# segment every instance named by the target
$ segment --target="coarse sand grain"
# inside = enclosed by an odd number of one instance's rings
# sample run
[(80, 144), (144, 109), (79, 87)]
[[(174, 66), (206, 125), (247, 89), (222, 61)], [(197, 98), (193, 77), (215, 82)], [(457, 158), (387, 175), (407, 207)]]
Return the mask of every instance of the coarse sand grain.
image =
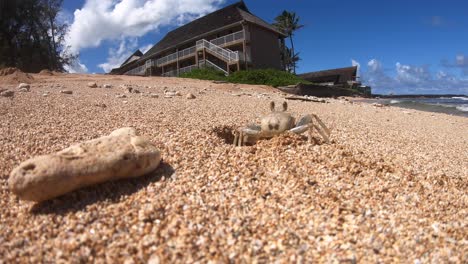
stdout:
[[(285, 96), (271, 87), (244, 85), (172, 78), (64, 74), (59, 76), (33, 76), (40, 81), (32, 84), (30, 93), (19, 93), (12, 99), (0, 97), (0, 263), (29, 262), (47, 262), (146, 263), (150, 261), (163, 263), (214, 262), (299, 262), (468, 263), (468, 239), (467, 222), (468, 118), (409, 110), (390, 107), (380, 107), (338, 99), (330, 99), (328, 104), (288, 100), (290, 112), (296, 117), (310, 113), (316, 113), (332, 131), (331, 143), (325, 145), (317, 134), (316, 144), (309, 144), (304, 136), (286, 135), (258, 142), (255, 146), (237, 147), (232, 145), (232, 131), (251, 122), (258, 122), (260, 116), (269, 113), (269, 101), (282, 102)], [(7, 180), (13, 168), (28, 158), (61, 150), (74, 143), (99, 137), (121, 127), (134, 127), (161, 150), (163, 160), (157, 171), (137, 179), (109, 182), (78, 190), (58, 198), (37, 204), (19, 200), (8, 189)], [(110, 89), (88, 89), (87, 82), (113, 85)], [(125, 87), (137, 88), (141, 93), (127, 93), (125, 98), (115, 97), (125, 92)], [(179, 92), (183, 95), (165, 99), (165, 91)], [(197, 96), (192, 101), (185, 98), (189, 93)], [(70, 94), (59, 93), (65, 89), (74, 92)]]

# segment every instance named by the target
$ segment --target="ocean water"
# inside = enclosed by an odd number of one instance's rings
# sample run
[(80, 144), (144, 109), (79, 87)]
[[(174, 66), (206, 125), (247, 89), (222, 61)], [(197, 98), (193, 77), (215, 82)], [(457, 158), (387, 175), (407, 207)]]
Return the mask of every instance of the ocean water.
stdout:
[(461, 97), (450, 97), (428, 98), (388, 98), (373, 100), (375, 102), (387, 105), (424, 111), (444, 113), (454, 115), (458, 115), (468, 117), (468, 96), (463, 96)]

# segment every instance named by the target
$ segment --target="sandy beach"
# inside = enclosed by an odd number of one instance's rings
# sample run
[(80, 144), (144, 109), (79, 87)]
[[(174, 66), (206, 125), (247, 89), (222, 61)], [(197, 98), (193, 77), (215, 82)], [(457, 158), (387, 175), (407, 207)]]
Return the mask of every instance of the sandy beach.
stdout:
[[(254, 122), (269, 112), (269, 102), (283, 103), (284, 95), (272, 87), (232, 84), (173, 78), (62, 74), (58, 75), (35, 74), (31, 80), (31, 92), (17, 92), (18, 79), (0, 77), (0, 87), (16, 91), (13, 98), (0, 98), (0, 263), (30, 262), (79, 263), (156, 263), (229, 262), (240, 263), (303, 262), (468, 263), (468, 118), (393, 107), (382, 107), (341, 99), (327, 99), (328, 103), (288, 101), (289, 111), (296, 117), (310, 113), (316, 113), (331, 130), (331, 143), (325, 144), (316, 133), (316, 143), (310, 145), (304, 137), (288, 135), (261, 141), (254, 146), (236, 147), (231, 144), (232, 130)], [(163, 161), (156, 171), (141, 178), (104, 183), (76, 191), (52, 200), (37, 204), (20, 200), (10, 192), (7, 182), (10, 172), (21, 162), (34, 156), (58, 151), (72, 144), (106, 135), (115, 129), (129, 126), (135, 128), (161, 150)], [(183, 95), (165, 99), (164, 90), (179, 91)], [(111, 84), (113, 88), (88, 88), (87, 82), (95, 82), (99, 85)], [(138, 89), (141, 93), (126, 93), (123, 84)], [(185, 99), (188, 93), (195, 94), (195, 99)], [(60, 90), (70, 90), (73, 94), (63, 94)]]

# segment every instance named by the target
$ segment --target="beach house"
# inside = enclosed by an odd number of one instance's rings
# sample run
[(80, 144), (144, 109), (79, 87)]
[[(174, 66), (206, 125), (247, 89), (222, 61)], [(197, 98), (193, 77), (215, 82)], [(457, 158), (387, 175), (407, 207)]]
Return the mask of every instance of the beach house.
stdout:
[(358, 78), (357, 73), (358, 66), (353, 66), (351, 67), (339, 68), (305, 73), (297, 75), (306, 80), (317, 84), (330, 85), (341, 85), (346, 84), (352, 82), (356, 82)]
[(209, 14), (171, 31), (143, 55), (138, 51), (133, 54), (118, 68), (112, 70), (110, 74), (116, 74), (150, 76), (176, 76), (200, 67), (213, 67), (227, 74), (234, 71), (249, 69), (268, 68), (283, 69), (282, 49), (286, 35), (277, 30), (273, 26), (251, 13), (244, 2), (240, 1)]
[[(300, 74), (298, 76), (314, 84), (308, 87), (308, 88), (316, 90), (314, 91), (321, 90), (317, 88), (326, 86), (337, 88), (342, 88), (353, 89), (362, 93), (362, 94), (370, 96), (371, 94), (371, 88), (368, 86), (364, 86), (359, 79), (357, 66), (351, 66), (353, 67), (338, 68)], [(328, 89), (329, 95), (337, 95), (340, 93), (333, 94), (332, 89)], [(302, 90), (307, 90), (307, 87), (306, 87)], [(307, 91), (302, 92), (307, 93)]]

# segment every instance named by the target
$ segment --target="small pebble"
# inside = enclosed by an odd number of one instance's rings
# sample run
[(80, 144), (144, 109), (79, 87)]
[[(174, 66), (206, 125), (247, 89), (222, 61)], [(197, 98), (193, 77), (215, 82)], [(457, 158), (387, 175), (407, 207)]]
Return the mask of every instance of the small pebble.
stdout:
[(5, 91), (0, 92), (0, 96), (5, 97), (13, 97), (14, 95), (14, 91), (7, 90), (3, 90)]
[(94, 106), (101, 107), (101, 108), (105, 108), (108, 106), (106, 104), (102, 103), (95, 103)]
[(21, 83), (18, 85), (18, 89), (23, 92), (28, 92), (30, 89), (30, 85), (26, 83)]

